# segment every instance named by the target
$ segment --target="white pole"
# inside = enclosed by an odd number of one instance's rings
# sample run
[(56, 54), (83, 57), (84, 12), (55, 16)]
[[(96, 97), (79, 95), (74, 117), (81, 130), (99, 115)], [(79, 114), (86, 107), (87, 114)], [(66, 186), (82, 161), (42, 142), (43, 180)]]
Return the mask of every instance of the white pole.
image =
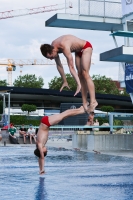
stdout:
[(109, 120), (110, 130), (110, 134), (113, 134), (113, 114), (111, 112), (109, 115)]
[(90, 0), (88, 2), (88, 15), (90, 15)]
[(104, 1), (104, 23), (105, 21), (105, 0)]
[(65, 14), (66, 12), (66, 0), (65, 1)]
[(3, 116), (5, 113), (5, 94), (3, 94)]
[(8, 94), (8, 128), (10, 128), (10, 91)]
[[(126, 31), (128, 31), (128, 21), (126, 19), (125, 23), (126, 27)], [(126, 46), (129, 46), (129, 37), (127, 37), (126, 40)]]
[(78, 0), (78, 15), (80, 15), (80, 0)]
[[(123, 23), (123, 30), (126, 31), (127, 31), (127, 20), (125, 16), (122, 21)], [(124, 37), (124, 45), (127, 46), (127, 39), (128, 38)]]

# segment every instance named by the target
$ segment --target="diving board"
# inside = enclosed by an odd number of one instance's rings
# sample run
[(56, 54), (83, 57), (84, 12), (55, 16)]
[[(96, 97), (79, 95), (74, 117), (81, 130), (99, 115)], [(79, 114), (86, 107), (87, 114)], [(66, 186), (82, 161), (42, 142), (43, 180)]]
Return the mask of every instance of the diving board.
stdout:
[(45, 22), (45, 26), (50, 27), (70, 28), (75, 29), (83, 29), (92, 30), (109, 31), (114, 31), (123, 30), (122, 18), (108, 17), (93, 16), (89, 15), (90, 16), (74, 14), (62, 13), (58, 13), (56, 14), (50, 18)]
[(119, 31), (115, 32), (109, 35), (114, 36), (127, 37), (133, 37), (133, 32), (127, 31)]
[(104, 61), (117, 62), (122, 62), (133, 63), (133, 47), (122, 46), (102, 53), (100, 55), (100, 61)]

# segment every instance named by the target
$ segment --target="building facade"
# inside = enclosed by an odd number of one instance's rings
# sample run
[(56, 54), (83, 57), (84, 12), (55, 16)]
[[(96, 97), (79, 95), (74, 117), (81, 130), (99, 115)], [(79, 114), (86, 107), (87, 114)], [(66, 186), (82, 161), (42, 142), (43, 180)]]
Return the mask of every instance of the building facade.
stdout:
[[(44, 113), (57, 113), (61, 108), (61, 103), (82, 103), (81, 93), (77, 94), (76, 98), (75, 96), (74, 98), (74, 92), (70, 91), (65, 91), (65, 90), (61, 92), (57, 90), (45, 89), (30, 88), (16, 87), (10, 87), (0, 86), (0, 91), (5, 91), (10, 92), (10, 104), (12, 109), (21, 109), (22, 104), (33, 104), (37, 106), (37, 109), (44, 109)], [(114, 107), (114, 111), (116, 112), (120, 112), (133, 113), (133, 106), (130, 97), (126, 96), (122, 96), (107, 94), (96, 94), (96, 98), (98, 102), (98, 106), (97, 109), (100, 110), (101, 106), (106, 106), (108, 105)], [(8, 99), (9, 98), (5, 97), (6, 103), (6, 107), (8, 107)], [(0, 96), (0, 100), (4, 99), (3, 98), (1, 94)], [(89, 100), (89, 93), (88, 95), (88, 102)]]

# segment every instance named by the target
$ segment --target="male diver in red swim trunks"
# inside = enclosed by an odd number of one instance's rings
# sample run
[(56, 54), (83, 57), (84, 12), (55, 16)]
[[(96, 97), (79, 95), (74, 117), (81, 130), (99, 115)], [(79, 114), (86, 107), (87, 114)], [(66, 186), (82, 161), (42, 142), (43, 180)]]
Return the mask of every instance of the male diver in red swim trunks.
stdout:
[(76, 115), (81, 114), (83, 114), (85, 112), (83, 106), (79, 107), (81, 108), (75, 109), (69, 109), (59, 114), (57, 114), (49, 116), (45, 116), (41, 119), (41, 123), (39, 127), (38, 134), (37, 132), (36, 145), (37, 147), (35, 151), (34, 152), (35, 155), (39, 157), (38, 163), (39, 161), (40, 174), (44, 174), (45, 173), (44, 168), (44, 158), (47, 154), (47, 150), (45, 146), (46, 142), (47, 144), (49, 128), (50, 126), (58, 124), (60, 121), (67, 117)]
[[(90, 67), (91, 63), (92, 49), (92, 45), (87, 41), (78, 38), (72, 35), (64, 35), (54, 40), (51, 45), (47, 44), (45, 44), (41, 45), (40, 49), (43, 56), (49, 59), (55, 59), (56, 64), (59, 72), (63, 80), (63, 84), (60, 90), (61, 92), (64, 87), (68, 87), (70, 89), (68, 84), (66, 78), (63, 67), (60, 60), (59, 53), (63, 53), (67, 60), (68, 65), (70, 70), (70, 72), (74, 78), (77, 84), (77, 89), (74, 95), (74, 96), (81, 91), (82, 95), (82, 99), (84, 108), (87, 113), (93, 112), (95, 108), (98, 104), (95, 98), (95, 87), (93, 82), (89, 74)], [(74, 63), (73, 59), (72, 52), (75, 52), (75, 62), (78, 73), (78, 76), (74, 67)], [(87, 95), (88, 91), (90, 95), (90, 105), (87, 99)]]

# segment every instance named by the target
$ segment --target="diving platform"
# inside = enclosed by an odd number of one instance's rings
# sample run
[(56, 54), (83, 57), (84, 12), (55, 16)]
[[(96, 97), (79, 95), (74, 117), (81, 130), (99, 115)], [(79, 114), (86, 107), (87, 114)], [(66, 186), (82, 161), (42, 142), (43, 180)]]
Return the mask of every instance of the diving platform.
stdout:
[(133, 38), (133, 32), (129, 31), (117, 31), (109, 35), (114, 36), (126, 37), (130, 37)]
[(104, 61), (117, 62), (122, 62), (133, 63), (133, 47), (122, 46), (102, 53), (100, 55), (100, 61)]
[(75, 14), (61, 13), (57, 13), (46, 21), (45, 24), (46, 27), (54, 27), (78, 29), (96, 30), (105, 31), (116, 31), (120, 30), (123, 31), (123, 27), (122, 20), (121, 18), (105, 17), (106, 16), (100, 17), (101, 16), (81, 15)]

